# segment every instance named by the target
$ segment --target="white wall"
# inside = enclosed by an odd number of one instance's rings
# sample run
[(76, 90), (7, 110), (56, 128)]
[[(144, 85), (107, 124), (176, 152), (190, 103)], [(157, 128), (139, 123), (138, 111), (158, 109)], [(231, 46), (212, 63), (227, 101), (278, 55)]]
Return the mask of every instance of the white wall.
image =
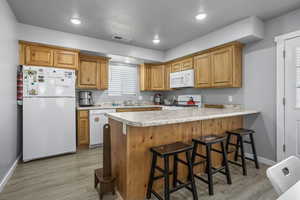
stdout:
[(186, 43), (180, 45), (174, 48), (167, 50), (165, 56), (165, 60), (168, 61), (180, 57), (194, 53), (233, 41), (241, 41), (246, 43), (257, 40), (262, 39), (264, 34), (264, 29), (263, 22), (259, 19), (255, 17), (250, 17), (245, 19), (229, 25), (198, 38)]
[(113, 54), (123, 56), (127, 56), (142, 59), (148, 61), (164, 61), (164, 52), (156, 50), (148, 49), (120, 43), (103, 40), (64, 32), (48, 29), (40, 27), (18, 23), (18, 39), (28, 41), (60, 46), (72, 48), (76, 48), (82, 50), (102, 53), (103, 54)]
[(17, 32), (16, 21), (15, 17), (11, 11), (6, 1), (0, 1), (0, 26), (2, 27), (0, 33), (0, 67), (1, 71), (0, 76), (0, 91), (1, 95), (0, 102), (0, 148), (0, 184), (6, 174), (16, 159), (20, 151), (20, 135), (16, 132), (18, 132), (17, 125), (17, 116), (16, 93), (16, 68), (18, 64), (18, 51)]
[(247, 108), (261, 110), (261, 114), (257, 117), (247, 117), (245, 121), (246, 127), (256, 130), (255, 139), (258, 155), (274, 161), (276, 160), (276, 48), (274, 40), (274, 37), (283, 34), (298, 30), (300, 30), (300, 9), (296, 10), (278, 17), (264, 22), (265, 26), (265, 35), (263, 40), (251, 43), (246, 45), (243, 51), (243, 87), (238, 89), (191, 89), (181, 90), (174, 92), (169, 92), (167, 96), (182, 94), (196, 94), (201, 93), (204, 97), (204, 101), (210, 103), (228, 103), (228, 97), (229, 95), (233, 96), (233, 103), (242, 104)]

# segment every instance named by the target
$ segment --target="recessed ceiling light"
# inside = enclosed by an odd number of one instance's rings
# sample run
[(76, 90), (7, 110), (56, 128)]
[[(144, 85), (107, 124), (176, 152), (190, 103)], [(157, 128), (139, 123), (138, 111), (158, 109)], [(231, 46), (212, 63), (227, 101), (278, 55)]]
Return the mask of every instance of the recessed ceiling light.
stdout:
[(205, 13), (201, 13), (197, 15), (194, 17), (198, 20), (204, 20), (207, 16), (207, 14)]
[(158, 39), (154, 39), (151, 41), (155, 44), (159, 44), (160, 42), (160, 40)]
[(71, 18), (70, 21), (72, 24), (79, 25), (81, 24), (81, 20), (78, 18)]

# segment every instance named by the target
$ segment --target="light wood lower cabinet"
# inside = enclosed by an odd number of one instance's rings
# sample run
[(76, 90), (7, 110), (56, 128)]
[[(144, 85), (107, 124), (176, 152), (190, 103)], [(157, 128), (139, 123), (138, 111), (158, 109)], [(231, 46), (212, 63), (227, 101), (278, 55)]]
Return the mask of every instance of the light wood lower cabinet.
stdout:
[(80, 60), (78, 74), (77, 87), (81, 89), (94, 89), (103, 90), (108, 89), (108, 59), (103, 57), (84, 55), (80, 54)]
[(85, 110), (81, 111), (77, 111), (77, 146), (88, 146), (89, 144), (89, 111)]

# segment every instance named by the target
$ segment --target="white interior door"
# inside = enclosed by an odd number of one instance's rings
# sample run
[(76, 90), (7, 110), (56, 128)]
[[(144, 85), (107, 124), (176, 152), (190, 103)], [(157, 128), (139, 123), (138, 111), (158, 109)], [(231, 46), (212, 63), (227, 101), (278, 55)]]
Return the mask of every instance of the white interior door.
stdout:
[(286, 40), (285, 45), (285, 50), (286, 54), (285, 59), (285, 95), (286, 99), (285, 112), (285, 157), (290, 157), (288, 156), (294, 155), (300, 157), (300, 37), (296, 37), (292, 39)]

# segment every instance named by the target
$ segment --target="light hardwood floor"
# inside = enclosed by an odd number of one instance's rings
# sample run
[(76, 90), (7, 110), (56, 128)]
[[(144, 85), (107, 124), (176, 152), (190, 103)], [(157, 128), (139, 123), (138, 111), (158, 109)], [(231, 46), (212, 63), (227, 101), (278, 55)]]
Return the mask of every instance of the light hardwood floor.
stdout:
[[(99, 199), (96, 191), (93, 186), (93, 170), (102, 166), (102, 149), (98, 148), (91, 150), (82, 150), (75, 154), (68, 155), (52, 158), (29, 162), (24, 164), (20, 163), (11, 179), (9, 181), (4, 190), (0, 195), (0, 200), (95, 200)], [(232, 174), (233, 184), (228, 186), (223, 175), (214, 175), (215, 189), (215, 196), (209, 196), (207, 190), (207, 186), (200, 181), (196, 181), (199, 199), (204, 200), (225, 200), (229, 199), (238, 200), (272, 200), (278, 197), (264, 174), (267, 166), (261, 165), (261, 170), (256, 170), (253, 163), (248, 163), (248, 177), (242, 176), (240, 168), (230, 165)], [(192, 199), (191, 193), (184, 189), (171, 195), (171, 200), (179, 200), (183, 199), (188, 200)], [(114, 196), (105, 196), (104, 200), (120, 199)]]

